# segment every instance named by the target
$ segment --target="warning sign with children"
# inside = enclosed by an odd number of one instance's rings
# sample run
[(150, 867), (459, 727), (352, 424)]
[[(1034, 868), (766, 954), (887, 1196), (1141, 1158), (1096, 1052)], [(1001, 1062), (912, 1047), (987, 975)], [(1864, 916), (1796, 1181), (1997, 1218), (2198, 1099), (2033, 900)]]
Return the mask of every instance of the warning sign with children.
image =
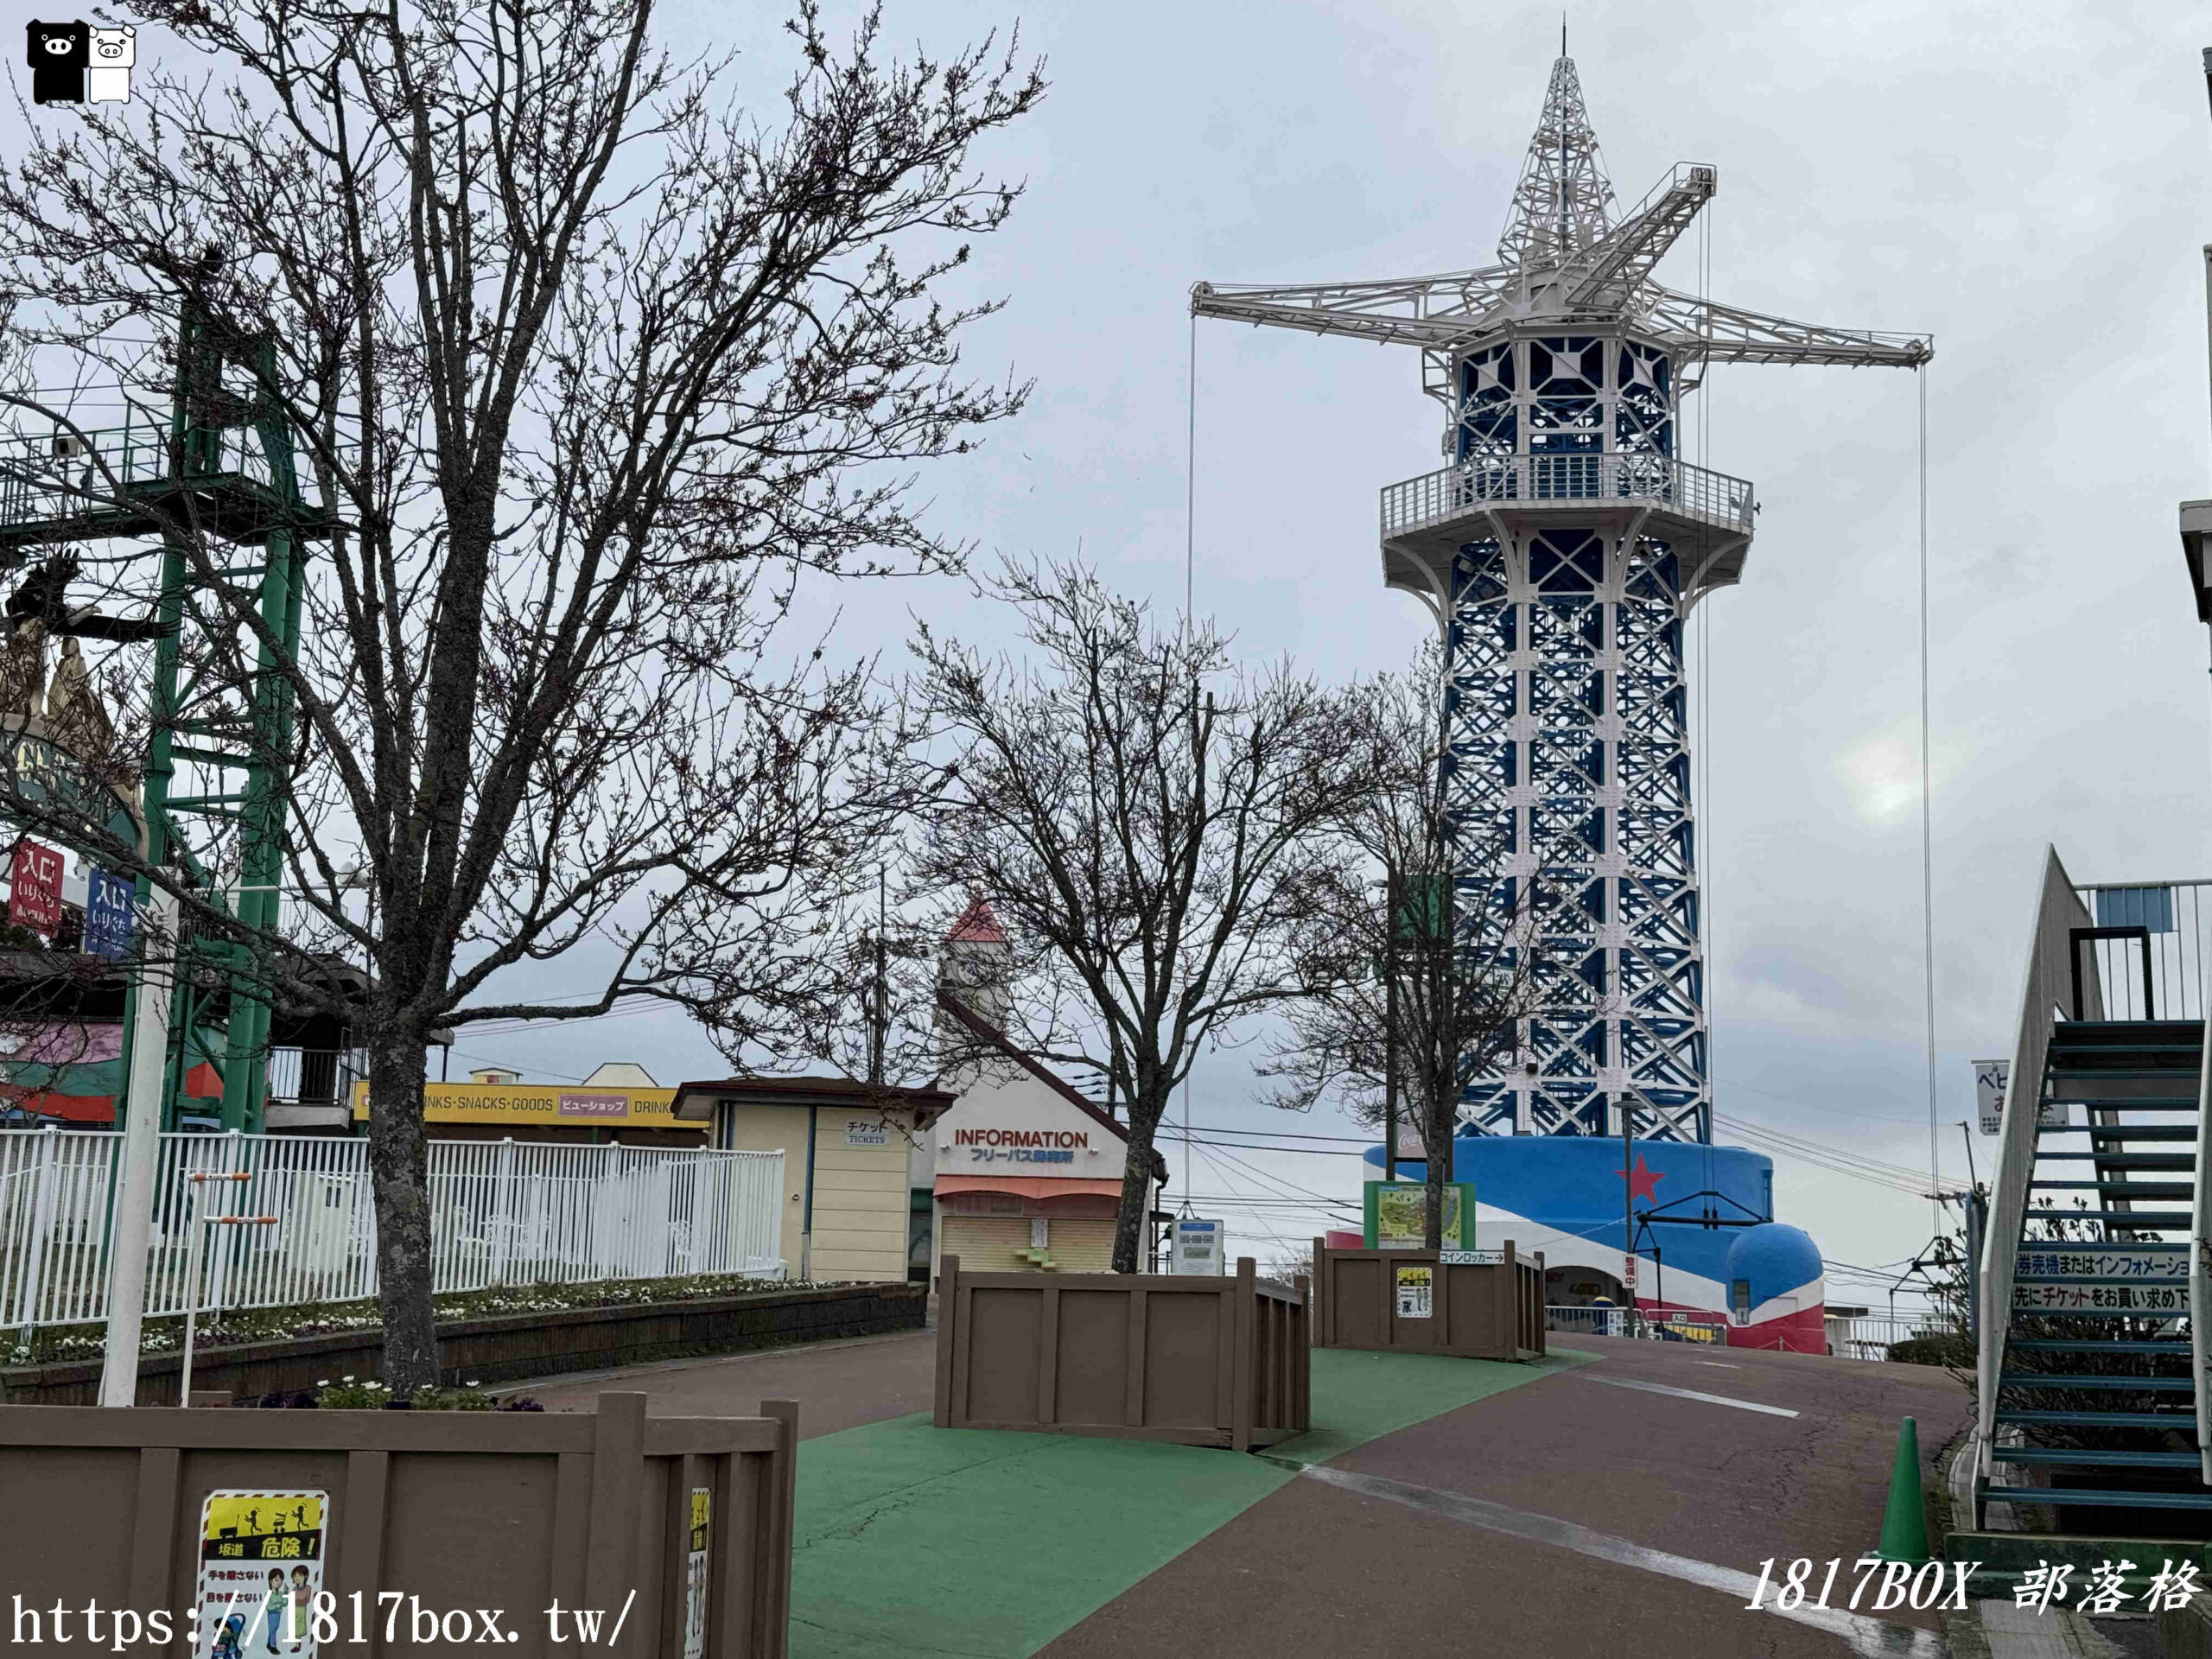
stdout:
[(316, 1598), (323, 1589), (327, 1493), (322, 1491), (218, 1490), (207, 1496), (200, 1515), (195, 1653), (213, 1659), (244, 1659), (244, 1656), (274, 1651), (315, 1659), (314, 1616)]

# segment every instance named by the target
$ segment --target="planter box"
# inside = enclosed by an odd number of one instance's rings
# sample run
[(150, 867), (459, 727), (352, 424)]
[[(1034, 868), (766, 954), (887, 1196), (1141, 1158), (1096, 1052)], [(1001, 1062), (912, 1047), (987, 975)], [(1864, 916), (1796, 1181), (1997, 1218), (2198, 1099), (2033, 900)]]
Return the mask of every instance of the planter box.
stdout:
[[(606, 1612), (596, 1649), (639, 1659), (684, 1653), (686, 1616), (703, 1616), (703, 1659), (782, 1659), (786, 1653), (798, 1407), (769, 1402), (761, 1418), (647, 1419), (643, 1393), (607, 1393), (594, 1414), (0, 1408), (0, 1484), (19, 1512), (40, 1517), (10, 1541), (10, 1582), (19, 1608), (67, 1609), (72, 1621), (64, 1651), (105, 1650), (105, 1641), (79, 1642), (86, 1604), (176, 1619), (200, 1603), (204, 1571), (256, 1580), (262, 1567), (309, 1560), (340, 1610), (341, 1636), (320, 1643), (322, 1653), (369, 1656), (450, 1650), (451, 1635), (424, 1648), (403, 1602), (396, 1639), (385, 1642), (378, 1592), (402, 1591), (435, 1617), (457, 1610), (499, 1610), (509, 1654), (553, 1655), (544, 1610), (554, 1602)], [(257, 1518), (226, 1528), (203, 1507), (212, 1492), (262, 1504)], [(270, 1499), (300, 1500), (302, 1530), (268, 1529)], [(368, 1639), (352, 1642), (352, 1597), (360, 1594)], [(260, 1618), (250, 1616), (245, 1651), (260, 1651)], [(607, 1639), (626, 1604), (620, 1641)]]
[(1246, 1450), (1286, 1439), (1309, 1426), (1306, 1280), (1293, 1292), (1257, 1283), (1253, 1259), (1240, 1259), (1236, 1277), (1039, 1274), (962, 1274), (957, 1256), (946, 1255), (941, 1264), (934, 1422), (940, 1427), (1014, 1429), (1159, 1440)]
[[(1542, 1254), (1522, 1259), (1508, 1240), (1495, 1262), (1440, 1264), (1440, 1252), (1427, 1249), (1332, 1249), (1317, 1238), (1313, 1249), (1315, 1268), (1315, 1346), (1425, 1352), (1448, 1356), (1515, 1361), (1540, 1357), (1546, 1352)], [(1402, 1280), (1408, 1295), (1401, 1304), (1402, 1268), (1414, 1270)]]
[[(922, 1328), (927, 1320), (925, 1286), (873, 1284), (753, 1293), (663, 1304), (500, 1314), (440, 1325), (441, 1379), (454, 1386), (470, 1380), (491, 1384), (668, 1359)], [(346, 1374), (374, 1378), (381, 1367), (382, 1332), (371, 1330), (200, 1350), (194, 1360), (194, 1390), (227, 1391), (242, 1399), (303, 1389)], [(97, 1400), (101, 1362), (93, 1360), (0, 1369), (0, 1400), (12, 1404), (91, 1405)], [(175, 1405), (182, 1362), (180, 1353), (141, 1357), (137, 1400), (143, 1406)]]

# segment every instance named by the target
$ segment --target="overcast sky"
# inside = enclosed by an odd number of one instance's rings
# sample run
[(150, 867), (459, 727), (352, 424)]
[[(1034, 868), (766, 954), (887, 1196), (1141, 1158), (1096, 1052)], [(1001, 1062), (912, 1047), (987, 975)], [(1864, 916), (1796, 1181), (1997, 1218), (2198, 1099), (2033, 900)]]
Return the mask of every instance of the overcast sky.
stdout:
[[(2037, 859), (2051, 842), (2081, 880), (2209, 876), (2206, 642), (2190, 608), (2173, 524), (2177, 499), (2209, 494), (2202, 244), (2212, 237), (2212, 141), (2196, 24), (2168, 4), (1577, 3), (1570, 42), (1612, 181), (1630, 202), (1677, 160), (1715, 165), (1719, 194), (1706, 212), (1717, 297), (1824, 324), (1933, 331), (1930, 427), (1936, 1078), (1944, 1173), (1963, 1177), (1973, 1058), (2010, 1052)], [(969, 339), (972, 367), (1037, 381), (1030, 409), (975, 455), (926, 474), (933, 523), (984, 553), (1087, 554), (1118, 586), (1178, 607), (1184, 584), (1190, 283), (1405, 276), (1489, 263), (1559, 41), (1556, 5), (1152, 3), (1008, 7), (886, 0), (889, 34), (938, 53), (1015, 18), (1053, 85), (1039, 113), (983, 150), (984, 166), (1028, 182), (1012, 227), (978, 246), (974, 289), (1010, 301)], [(1702, 803), (1718, 1109), (1727, 1116), (1923, 1169), (1929, 1157), (1922, 942), (1915, 380), (1897, 371), (1733, 366), (1708, 380), (1709, 465), (1755, 481), (1763, 509), (1744, 584), (1711, 602), (1710, 799)], [(1410, 351), (1205, 323), (1196, 346), (1195, 594), (1256, 659), (1285, 651), (1330, 678), (1405, 664), (1428, 625), (1418, 602), (1381, 586), (1376, 492), (1436, 465), (1439, 419)], [(454, 1065), (502, 1062), (550, 1081), (631, 1058), (666, 1083), (724, 1069), (683, 1020), (654, 1013), (505, 1038), (464, 1036)], [(1927, 1240), (1929, 1206), (1889, 1189), (1777, 1158), (1777, 1207), (1841, 1262), (1892, 1262)], [(844, 648), (899, 652), (915, 616), (986, 642), (1005, 631), (950, 581), (818, 594)], [(747, 94), (779, 84), (791, 59), (772, 10), (692, 3), (670, 14), (672, 45), (742, 48)], [(1247, 1060), (1231, 1053), (1206, 1065), (1194, 1087), (1198, 1122), (1349, 1135), (1342, 1121), (1288, 1122), (1254, 1103)], [(1281, 1183), (1351, 1200), (1359, 1175), (1351, 1158), (1238, 1154)], [(1265, 1191), (1256, 1176), (1198, 1164), (1199, 1195)], [(1659, 270), (1675, 288), (1695, 288), (1696, 232)], [(1287, 1241), (1312, 1236), (1318, 1213), (1274, 1211), (1265, 1224)], [(1274, 1243), (1240, 1210), (1228, 1214), (1264, 1257)]]

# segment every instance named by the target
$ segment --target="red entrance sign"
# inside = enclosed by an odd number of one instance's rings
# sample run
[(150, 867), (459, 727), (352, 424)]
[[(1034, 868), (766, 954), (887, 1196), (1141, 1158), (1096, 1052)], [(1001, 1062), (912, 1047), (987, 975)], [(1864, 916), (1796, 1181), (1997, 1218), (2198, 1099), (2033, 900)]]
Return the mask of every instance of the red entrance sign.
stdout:
[(58, 928), (60, 918), (60, 894), (64, 861), (60, 852), (25, 838), (18, 842), (12, 864), (10, 916), (12, 922), (43, 934), (52, 934)]

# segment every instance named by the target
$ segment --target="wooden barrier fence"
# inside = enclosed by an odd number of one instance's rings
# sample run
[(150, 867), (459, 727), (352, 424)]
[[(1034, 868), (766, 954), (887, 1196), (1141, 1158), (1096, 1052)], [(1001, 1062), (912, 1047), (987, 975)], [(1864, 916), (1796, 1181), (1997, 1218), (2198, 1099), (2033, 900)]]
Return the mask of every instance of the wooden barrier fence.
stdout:
[[(423, 1651), (404, 1599), (393, 1639), (385, 1639), (391, 1592), (434, 1613), (497, 1611), (506, 1653), (528, 1659), (573, 1651), (573, 1625), (552, 1645), (545, 1608), (596, 1610), (602, 1617), (594, 1649), (636, 1659), (699, 1651), (704, 1659), (784, 1659), (787, 1652), (798, 1406), (768, 1401), (760, 1418), (647, 1418), (644, 1393), (609, 1393), (588, 1414), (0, 1407), (0, 1485), (18, 1516), (37, 1516), (10, 1541), (9, 1585), (24, 1608), (71, 1610), (73, 1641), (86, 1605), (172, 1618), (200, 1601), (207, 1567), (245, 1580), (313, 1560), (342, 1636), (321, 1641), (320, 1651), (371, 1656)], [(257, 1509), (223, 1531), (207, 1500), (238, 1492)], [(258, 1586), (245, 1601), (249, 1653), (263, 1648)]]
[(1253, 1259), (1240, 1259), (1236, 1276), (1006, 1274), (963, 1274), (955, 1255), (941, 1261), (934, 1421), (940, 1427), (1013, 1429), (1151, 1440), (1246, 1450), (1282, 1440), (1308, 1427), (1307, 1281), (1300, 1276), (1293, 1290), (1257, 1281)]
[[(1408, 1249), (1331, 1249), (1323, 1238), (1314, 1239), (1314, 1347), (1410, 1351), (1465, 1357), (1516, 1360), (1541, 1357), (1546, 1351), (1542, 1294), (1544, 1257), (1521, 1258), (1510, 1240), (1497, 1253)], [(1446, 1255), (1495, 1256), (1474, 1262), (1442, 1261)]]

